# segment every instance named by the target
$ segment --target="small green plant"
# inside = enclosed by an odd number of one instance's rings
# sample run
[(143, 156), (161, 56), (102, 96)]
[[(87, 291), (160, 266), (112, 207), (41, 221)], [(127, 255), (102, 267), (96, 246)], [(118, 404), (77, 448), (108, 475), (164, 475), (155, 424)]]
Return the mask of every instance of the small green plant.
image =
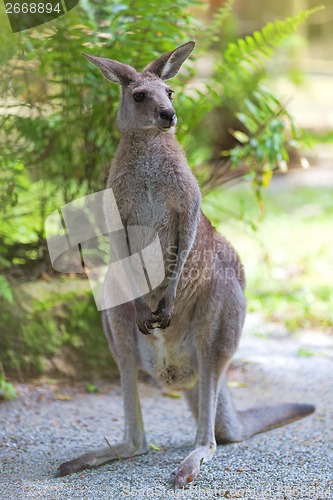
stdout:
[(156, 444), (151, 442), (150, 444), (149, 442), (149, 449), (155, 451), (160, 451), (161, 449), (161, 447), (157, 445)]
[(315, 355), (315, 352), (305, 348), (302, 347), (298, 349), (297, 354), (298, 356), (305, 357), (311, 357)]
[(17, 394), (15, 388), (13, 384), (7, 381), (5, 376), (4, 369), (0, 360), (0, 401), (7, 401), (11, 400), (15, 398)]
[(15, 388), (13, 384), (0, 377), (0, 401), (3, 400), (7, 401), (11, 400), (15, 398), (17, 394)]
[(92, 394), (97, 392), (98, 390), (98, 386), (95, 385), (91, 383), (87, 383), (85, 387), (87, 393)]

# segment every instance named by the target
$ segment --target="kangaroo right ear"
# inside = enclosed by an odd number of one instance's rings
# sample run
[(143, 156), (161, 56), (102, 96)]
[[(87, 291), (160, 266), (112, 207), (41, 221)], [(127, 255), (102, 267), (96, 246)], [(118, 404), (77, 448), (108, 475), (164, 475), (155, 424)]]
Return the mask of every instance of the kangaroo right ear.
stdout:
[(126, 86), (132, 81), (134, 80), (137, 75), (137, 73), (134, 68), (126, 64), (121, 63), (117, 61), (99, 57), (89, 55), (85, 53), (82, 53), (90, 62), (100, 69), (100, 70), (107, 79), (113, 82)]
[(156, 75), (160, 78), (164, 80), (170, 79), (176, 75), (184, 62), (189, 56), (193, 50), (195, 45), (194, 41), (190, 41), (178, 47), (174, 50), (170, 52), (164, 54), (144, 68), (143, 72), (148, 72), (152, 73)]

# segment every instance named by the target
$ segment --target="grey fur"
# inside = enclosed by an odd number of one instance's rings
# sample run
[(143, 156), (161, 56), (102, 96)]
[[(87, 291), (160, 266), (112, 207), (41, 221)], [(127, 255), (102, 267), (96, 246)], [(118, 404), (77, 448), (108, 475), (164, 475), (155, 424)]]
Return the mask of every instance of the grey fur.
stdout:
[[(246, 311), (244, 292), (245, 282), (243, 268), (235, 251), (223, 237), (217, 234), (200, 210), (201, 198), (197, 182), (187, 164), (186, 158), (175, 137), (174, 109), (169, 98), (170, 89), (163, 80), (175, 75), (195, 44), (191, 41), (155, 60), (140, 73), (128, 66), (115, 61), (87, 56), (108, 78), (122, 84), (122, 94), (118, 117), (121, 139), (111, 167), (107, 185), (113, 189), (124, 226), (138, 225), (152, 227), (158, 232), (165, 261), (166, 279), (156, 290), (135, 301), (103, 312), (103, 325), (110, 347), (119, 366), (124, 399), (125, 429), (123, 442), (90, 452), (60, 466), (56, 475), (61, 476), (116, 459), (144, 453), (148, 451), (141, 413), (137, 385), (138, 370), (143, 370), (169, 389), (183, 390), (197, 421), (197, 433), (194, 449), (174, 471), (173, 488), (183, 487), (198, 476), (201, 464), (213, 457), (217, 443), (240, 441), (260, 432), (279, 426), (312, 413), (314, 406), (302, 404), (288, 404), (251, 409), (239, 412), (234, 408), (226, 382), (227, 366), (238, 345)], [(145, 94), (144, 102), (135, 102), (133, 95), (137, 93)]]

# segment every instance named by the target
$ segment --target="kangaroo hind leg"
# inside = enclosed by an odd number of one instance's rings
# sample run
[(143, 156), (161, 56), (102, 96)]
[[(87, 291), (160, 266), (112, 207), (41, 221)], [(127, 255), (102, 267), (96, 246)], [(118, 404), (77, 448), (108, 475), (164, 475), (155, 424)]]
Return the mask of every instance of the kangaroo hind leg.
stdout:
[[(88, 452), (60, 465), (56, 473), (55, 477), (60, 477), (83, 470), (87, 468), (93, 468), (113, 460), (123, 459), (142, 454), (148, 452), (148, 446), (145, 434), (141, 412), (137, 382), (137, 373), (138, 369), (136, 359), (135, 348), (131, 332), (136, 326), (131, 305), (119, 306), (109, 317), (106, 311), (103, 312), (103, 326), (111, 348), (117, 355), (117, 360), (120, 373), (123, 396), (125, 424), (123, 441), (118, 443), (111, 444)], [(113, 325), (110, 324), (113, 319)]]

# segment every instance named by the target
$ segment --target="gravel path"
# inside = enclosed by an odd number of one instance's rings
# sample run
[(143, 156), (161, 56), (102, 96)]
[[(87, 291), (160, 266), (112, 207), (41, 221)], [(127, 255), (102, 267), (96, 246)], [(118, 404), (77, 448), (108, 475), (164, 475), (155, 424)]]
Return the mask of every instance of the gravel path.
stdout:
[(201, 499), (212, 498), (277, 499), (333, 499), (333, 338), (305, 332), (300, 339), (292, 341), (282, 332), (257, 337), (252, 334), (259, 329), (252, 317), (229, 375), (230, 384), (236, 404), (240, 408), (259, 403), (286, 401), (312, 402), (318, 408), (314, 415), (285, 427), (255, 437), (244, 443), (220, 446), (213, 461), (204, 465), (199, 478), (185, 490), (175, 493), (170, 488), (170, 473), (189, 451), (195, 435), (195, 424), (184, 400), (167, 397), (157, 388), (142, 383), (140, 389), (145, 425), (149, 441), (160, 448), (140, 457), (107, 464), (96, 469), (57, 479), (51, 477), (59, 464), (89, 449), (103, 444), (104, 436), (111, 442), (121, 439), (123, 418), (121, 393), (118, 385), (101, 385), (101, 392), (89, 395), (80, 387), (55, 388), (44, 386), (20, 385), (17, 400), (0, 404), (0, 458), (0, 499), (125, 499), (172, 498)]

